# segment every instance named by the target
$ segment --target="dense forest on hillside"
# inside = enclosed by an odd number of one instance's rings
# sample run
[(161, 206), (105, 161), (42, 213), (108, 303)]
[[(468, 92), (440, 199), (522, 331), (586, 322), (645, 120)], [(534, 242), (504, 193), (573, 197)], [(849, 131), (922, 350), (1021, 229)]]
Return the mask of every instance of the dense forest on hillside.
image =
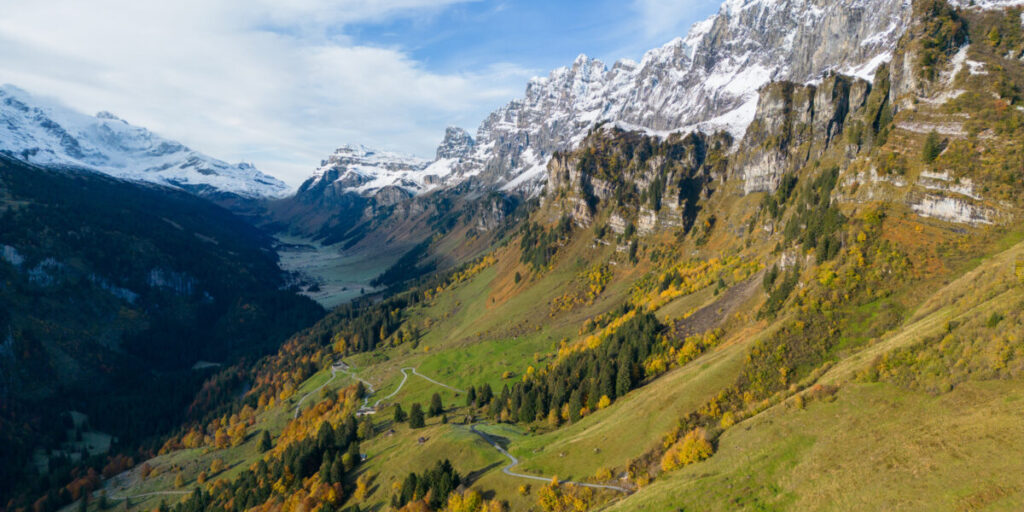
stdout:
[(154, 186), (128, 183), (86, 172), (45, 170), (4, 158), (0, 160), (0, 283), (0, 329), (4, 349), (2, 389), (5, 442), (2, 486), (9, 493), (33, 448), (57, 448), (65, 439), (65, 422), (58, 417), (71, 409), (87, 414), (92, 427), (114, 435), (126, 450), (146, 439), (155, 438), (180, 424), (209, 370), (191, 369), (199, 361), (228, 364), (273, 352), (292, 333), (322, 316), (321, 307), (287, 289), (266, 236), (227, 211), (188, 194)]

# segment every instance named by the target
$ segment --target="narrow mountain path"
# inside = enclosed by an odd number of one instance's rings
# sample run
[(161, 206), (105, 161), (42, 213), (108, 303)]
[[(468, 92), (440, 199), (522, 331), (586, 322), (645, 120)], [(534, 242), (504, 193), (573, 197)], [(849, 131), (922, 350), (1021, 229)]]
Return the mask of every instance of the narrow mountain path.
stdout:
[(335, 366), (337, 366), (339, 371), (350, 376), (353, 379), (364, 384), (367, 392), (363, 399), (363, 404), (360, 410), (367, 410), (371, 408), (368, 405), (368, 401), (375, 391), (374, 385), (368, 381), (356, 375), (351, 367), (340, 360)]
[(294, 410), (293, 419), (297, 418), (301, 411), (301, 407), (304, 401), (312, 395), (318, 392), (325, 387), (337, 377), (337, 372), (342, 369), (339, 365), (346, 367), (348, 366), (340, 362), (332, 365), (330, 370), (331, 372), (331, 376), (325, 383), (303, 396), (296, 405)]
[(460, 394), (465, 394), (466, 391), (437, 381), (418, 372), (416, 368), (402, 368), (403, 375), (409, 369), (413, 374), (422, 378), (434, 384), (445, 388)]
[(377, 400), (372, 407), (375, 409), (384, 401), (392, 398), (398, 394), (404, 386), (408, 379), (408, 374), (405, 367), (401, 371), (403, 377), (399, 385), (393, 392), (386, 396)]
[[(453, 391), (457, 393), (466, 393), (466, 391), (438, 381), (420, 373), (413, 367), (407, 367), (399, 369), (403, 377), (396, 389), (386, 396), (379, 399), (372, 406), (369, 406), (369, 400), (375, 392), (374, 386), (369, 382), (357, 376), (354, 372), (352, 368), (343, 362), (340, 361), (332, 367), (332, 373), (339, 372), (346, 374), (358, 381), (363, 383), (368, 392), (363, 401), (362, 411), (374, 410), (386, 401), (396, 396), (403, 388), (407, 382), (410, 375), (415, 375), (433, 384)], [(317, 392), (320, 388), (306, 395)]]
[[(519, 460), (502, 447), (487, 434), (477, 429), (475, 425), (471, 425), (469, 429), (476, 434), (510, 460), (510, 463), (502, 469), (503, 473), (509, 476), (526, 479), (551, 483), (552, 477), (543, 477), (513, 472), (512, 469), (519, 464)], [(632, 491), (626, 488), (610, 485), (584, 483), (569, 481), (562, 482), (562, 484), (569, 484), (596, 489), (605, 489), (629, 494)]]

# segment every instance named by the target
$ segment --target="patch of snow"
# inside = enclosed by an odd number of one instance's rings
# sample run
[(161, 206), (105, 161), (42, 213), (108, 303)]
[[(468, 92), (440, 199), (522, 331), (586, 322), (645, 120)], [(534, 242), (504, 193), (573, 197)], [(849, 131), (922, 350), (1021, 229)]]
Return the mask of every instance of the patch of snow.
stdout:
[(527, 190), (529, 195), (539, 192), (540, 188), (539, 184), (546, 178), (547, 168), (545, 159), (532, 150), (526, 154), (527, 163), (525, 164), (526, 170), (501, 187), (501, 190), (506, 191)]
[(972, 8), (984, 10), (1002, 9), (1019, 6), (1024, 6), (1024, 0), (950, 0), (950, 3), (955, 6), (962, 8)]
[(868, 81), (872, 81), (878, 68), (892, 59), (892, 53), (887, 51), (877, 55), (863, 64), (843, 71), (842, 73), (848, 75), (857, 77)]
[(370, 195), (386, 187), (395, 186), (413, 193), (418, 193), (429, 187), (430, 176), (440, 172), (450, 173), (450, 159), (440, 159), (432, 166), (428, 160), (409, 155), (392, 152), (376, 150), (362, 145), (344, 145), (323, 161), (310, 180), (301, 189), (307, 189), (326, 179), (330, 179), (337, 186), (347, 191), (363, 195)]
[(117, 297), (129, 303), (134, 304), (140, 295), (131, 290), (117, 286), (100, 276), (91, 273), (88, 277), (90, 282)]

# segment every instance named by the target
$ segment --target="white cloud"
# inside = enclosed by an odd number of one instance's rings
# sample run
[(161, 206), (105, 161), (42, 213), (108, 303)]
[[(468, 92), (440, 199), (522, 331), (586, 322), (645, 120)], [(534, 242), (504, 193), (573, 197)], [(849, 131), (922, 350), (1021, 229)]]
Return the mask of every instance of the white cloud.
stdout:
[(346, 24), (405, 16), (422, 16), (463, 0), (303, 0), (284, 2), (273, 0), (177, 0), (173, 2), (118, 0), (52, 0), (6, 0), (0, 22), (0, 82), (15, 84), (34, 93), (56, 96), (73, 107), (88, 112), (109, 110), (128, 120), (222, 159), (254, 161), (260, 168), (294, 184), (306, 177), (314, 166), (337, 145), (352, 142), (429, 155), (449, 123), (469, 124), (471, 130), (488, 110), (521, 93), (528, 70), (499, 65), (469, 74), (442, 74), (430, 72), (399, 49), (361, 46), (336, 33)]

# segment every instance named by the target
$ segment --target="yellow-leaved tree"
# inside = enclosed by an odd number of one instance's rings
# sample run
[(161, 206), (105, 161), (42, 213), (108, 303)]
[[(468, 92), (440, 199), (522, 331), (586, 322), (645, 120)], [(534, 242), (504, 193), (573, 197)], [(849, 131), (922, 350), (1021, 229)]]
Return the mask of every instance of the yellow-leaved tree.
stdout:
[(713, 453), (713, 447), (707, 437), (705, 430), (701, 428), (697, 428), (687, 433), (685, 437), (673, 445), (666, 452), (661, 461), (661, 466), (664, 471), (668, 471), (709, 458)]

